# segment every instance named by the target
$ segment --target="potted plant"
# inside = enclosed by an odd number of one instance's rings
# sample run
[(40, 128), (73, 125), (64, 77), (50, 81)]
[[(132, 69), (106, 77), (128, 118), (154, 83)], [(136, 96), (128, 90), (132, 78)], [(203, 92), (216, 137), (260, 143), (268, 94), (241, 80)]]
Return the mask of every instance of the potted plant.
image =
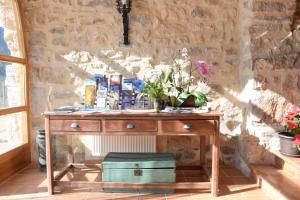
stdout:
[(148, 80), (145, 83), (143, 91), (148, 94), (149, 98), (153, 100), (154, 104), (154, 109), (158, 110), (156, 111), (162, 110), (166, 99), (167, 99), (167, 97), (164, 92), (163, 79), (164, 78), (160, 77), (159, 78), (153, 81)]
[(162, 109), (162, 104), (166, 104), (172, 107), (200, 107), (206, 104), (208, 101), (205, 95), (194, 87), (194, 90), (191, 84), (200, 81), (206, 84), (208, 81), (208, 76), (212, 71), (212, 66), (204, 61), (198, 60), (195, 62), (191, 60), (188, 54), (188, 50), (184, 47), (180, 52), (182, 56), (178, 59), (173, 59), (173, 63), (169, 70), (165, 71), (161, 70), (156, 70), (150, 71), (150, 77), (144, 77), (145, 83), (144, 90), (154, 102), (155, 106), (158, 110)]
[(298, 134), (295, 136), (295, 140), (293, 141), (293, 145), (296, 145), (297, 148), (300, 153), (300, 134)]
[(174, 60), (173, 68), (169, 69), (164, 82), (166, 93), (169, 97), (170, 101), (170, 105), (174, 107), (200, 107), (206, 104), (208, 100), (205, 95), (201, 92), (196, 90), (191, 90), (191, 85), (194, 80), (199, 80), (205, 83), (208, 81), (208, 76), (212, 70), (212, 66), (204, 61), (198, 59), (195, 63), (191, 61), (186, 48), (181, 50), (181, 55), (182, 59)]
[(299, 149), (300, 141), (300, 109), (298, 108), (294, 108), (293, 111), (287, 113), (283, 118), (285, 131), (279, 133), (280, 143), (280, 152), (285, 155), (290, 156), (296, 157), (300, 157), (300, 147)]

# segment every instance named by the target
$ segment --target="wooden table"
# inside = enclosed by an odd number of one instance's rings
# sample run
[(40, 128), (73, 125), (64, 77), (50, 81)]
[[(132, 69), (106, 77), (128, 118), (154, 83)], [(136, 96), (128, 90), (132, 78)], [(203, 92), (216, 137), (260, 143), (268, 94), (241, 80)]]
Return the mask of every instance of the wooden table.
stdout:
[[(75, 186), (96, 186), (99, 188), (121, 188), (148, 189), (211, 189), (212, 196), (217, 196), (218, 192), (219, 176), (219, 124), (222, 113), (217, 112), (213, 112), (202, 114), (179, 114), (157, 113), (128, 113), (124, 112), (118, 113), (91, 114), (77, 113), (62, 114), (48, 112), (44, 113), (45, 119), (46, 141), (47, 170), (48, 188), (49, 194), (54, 194), (54, 186), (62, 185)], [(68, 155), (71, 161), (61, 172), (54, 177), (51, 150), (51, 136), (55, 135), (143, 135), (166, 136), (200, 136), (200, 161), (203, 168), (205, 161), (205, 137), (208, 136), (212, 137), (212, 157), (211, 176), (210, 181), (204, 182), (187, 182), (165, 183), (113, 183), (78, 181), (67, 182), (61, 180), (66, 173), (76, 165), (72, 160), (72, 150), (70, 145)]]

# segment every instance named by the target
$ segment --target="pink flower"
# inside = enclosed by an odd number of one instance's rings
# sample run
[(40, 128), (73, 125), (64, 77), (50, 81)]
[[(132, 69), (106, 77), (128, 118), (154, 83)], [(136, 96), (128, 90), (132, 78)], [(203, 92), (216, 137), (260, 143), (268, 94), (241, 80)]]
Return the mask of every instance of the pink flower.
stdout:
[(300, 112), (300, 108), (299, 108), (295, 106), (294, 106), (292, 110), (292, 112), (297, 113), (299, 114)]
[(295, 136), (295, 140), (293, 142), (294, 145), (300, 145), (300, 134), (299, 134)]
[(287, 115), (291, 117), (291, 118), (297, 115), (299, 113), (292, 111), (290, 113), (289, 111)]
[(283, 121), (286, 122), (291, 119), (290, 118), (288, 115), (287, 115), (283, 117)]
[(290, 128), (291, 129), (295, 129), (299, 127), (299, 126), (298, 122), (292, 121), (287, 121), (287, 123)]
[(204, 77), (205, 77), (210, 73), (212, 69), (212, 65), (208, 64), (204, 61), (200, 60), (199, 60), (197, 61), (196, 62), (197, 66), (198, 64), (200, 74)]

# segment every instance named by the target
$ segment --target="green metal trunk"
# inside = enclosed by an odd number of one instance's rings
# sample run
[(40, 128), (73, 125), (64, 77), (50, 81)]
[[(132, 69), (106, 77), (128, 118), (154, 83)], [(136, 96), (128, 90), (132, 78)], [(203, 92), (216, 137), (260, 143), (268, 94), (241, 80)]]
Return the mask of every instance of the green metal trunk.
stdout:
[[(102, 182), (113, 182), (136, 183), (174, 183), (176, 178), (175, 171), (175, 158), (174, 154), (170, 153), (109, 153), (104, 159), (102, 163)], [(103, 188), (105, 192), (129, 192), (152, 193), (171, 193), (175, 190), (161, 189), (120, 189), (122, 188), (107, 189)]]

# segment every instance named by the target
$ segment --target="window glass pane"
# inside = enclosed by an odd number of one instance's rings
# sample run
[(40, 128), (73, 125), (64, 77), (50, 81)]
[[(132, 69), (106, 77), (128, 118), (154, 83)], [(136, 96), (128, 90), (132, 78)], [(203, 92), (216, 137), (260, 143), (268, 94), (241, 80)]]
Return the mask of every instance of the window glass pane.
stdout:
[(27, 117), (25, 112), (19, 112), (21, 113), (17, 113), (6, 115), (0, 116), (0, 154), (2, 154), (19, 146), (25, 143), (27, 143), (27, 132), (26, 117)]
[(0, 60), (0, 109), (12, 107), (15, 107), (24, 105), (25, 101), (25, 66), (21, 64), (6, 62), (1, 62)]
[(20, 18), (17, 6), (16, 0), (1, 0), (0, 3), (0, 54), (4, 55), (8, 55), (18, 57), (24, 57), (24, 49), (23, 42), (22, 27), (20, 22)]

